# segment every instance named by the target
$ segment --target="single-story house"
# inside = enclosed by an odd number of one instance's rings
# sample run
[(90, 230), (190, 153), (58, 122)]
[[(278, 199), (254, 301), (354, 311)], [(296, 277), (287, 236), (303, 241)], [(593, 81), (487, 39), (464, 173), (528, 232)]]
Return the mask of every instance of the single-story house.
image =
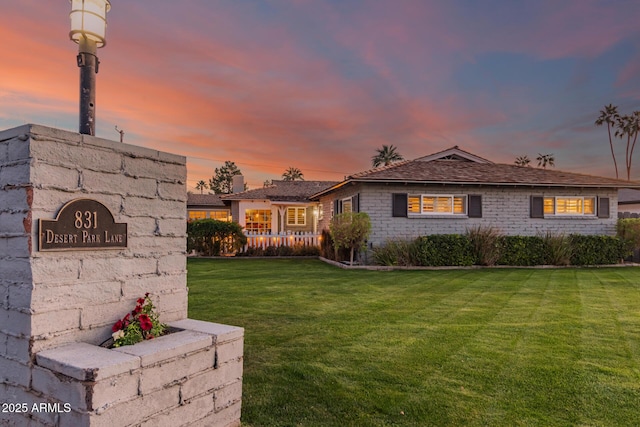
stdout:
[(284, 181), (274, 180), (271, 185), (259, 188), (221, 196), (222, 200), (230, 205), (232, 220), (239, 223), (244, 229), (247, 234), (275, 235), (291, 233), (318, 233), (318, 222), (322, 220), (323, 208), (319, 202), (310, 200), (311, 195), (336, 184), (334, 181)]
[(187, 195), (187, 211), (188, 219), (192, 220), (209, 218), (224, 221), (231, 221), (231, 211), (229, 206), (227, 206), (221, 198), (219, 194), (198, 194), (189, 192)]
[(626, 188), (624, 189), (620, 189), (618, 193), (618, 212), (626, 216), (627, 213), (632, 214), (640, 214), (640, 190)]
[(532, 235), (549, 233), (614, 235), (618, 206), (618, 189), (623, 188), (640, 189), (640, 183), (548, 169), (543, 169), (496, 163), (456, 147), (413, 160), (401, 162), (351, 175), (342, 181), (320, 190), (309, 198), (322, 206), (318, 229), (328, 228), (329, 222), (335, 214), (348, 211), (365, 212), (371, 217), (372, 229), (369, 240), (370, 247), (382, 245), (389, 239), (413, 238), (431, 234), (461, 234), (470, 228), (478, 226), (491, 226), (508, 235)]

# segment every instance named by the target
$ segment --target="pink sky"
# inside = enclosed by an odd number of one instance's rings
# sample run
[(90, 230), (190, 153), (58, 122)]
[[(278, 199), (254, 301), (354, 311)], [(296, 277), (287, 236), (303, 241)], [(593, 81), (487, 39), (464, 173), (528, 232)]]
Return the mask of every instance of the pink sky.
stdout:
[[(481, 7), (465, 1), (301, 1), (200, 1), (140, 0), (128, 2), (114, 0), (108, 17), (107, 46), (97, 52), (102, 63), (97, 78), (97, 136), (117, 141), (115, 126), (125, 131), (125, 142), (188, 156), (188, 188), (192, 190), (199, 179), (209, 180), (215, 168), (230, 160), (239, 165), (252, 189), (267, 179), (278, 179), (289, 166), (301, 168), (306, 179), (336, 180), (370, 167), (371, 155), (383, 144), (394, 144), (407, 159), (421, 156), (455, 145), (496, 161), (511, 163), (520, 154), (554, 153), (558, 169), (614, 176), (606, 130), (592, 125), (604, 104), (615, 103), (624, 114), (640, 109), (640, 3), (623, 1), (485, 1)], [(70, 5), (65, 1), (24, 0), (5, 4), (0, 17), (0, 130), (30, 122), (78, 131), (78, 70), (75, 63), (76, 47), (68, 38)], [(617, 140), (619, 156), (623, 156), (624, 144)], [(632, 175), (640, 180), (640, 164)]]

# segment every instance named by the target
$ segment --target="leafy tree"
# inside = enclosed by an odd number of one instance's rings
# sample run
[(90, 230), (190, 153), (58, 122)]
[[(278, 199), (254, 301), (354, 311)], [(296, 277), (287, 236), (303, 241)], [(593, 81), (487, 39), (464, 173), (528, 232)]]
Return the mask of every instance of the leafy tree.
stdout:
[(538, 153), (538, 156), (536, 160), (538, 161), (538, 167), (543, 167), (541, 168), (546, 169), (547, 165), (553, 167), (555, 166), (555, 159), (553, 154), (542, 154)]
[(264, 188), (269, 187), (272, 185), (272, 180), (265, 180), (263, 184), (263, 186)]
[(203, 180), (199, 180), (201, 181), (198, 181), (195, 187), (198, 191), (199, 189), (202, 195), (205, 188), (206, 190), (208, 187), (207, 183)]
[(364, 248), (366, 240), (371, 230), (371, 222), (369, 216), (365, 213), (346, 212), (335, 216), (331, 221), (329, 227), (330, 234), (334, 243), (334, 249), (337, 257), (338, 251), (342, 248), (350, 250), (350, 264), (353, 265), (355, 251)]
[(514, 163), (518, 166), (523, 167), (529, 167), (529, 165), (531, 161), (527, 155), (523, 155), (525, 156), (519, 156), (516, 158)]
[(299, 180), (303, 181), (304, 179), (303, 173), (300, 169), (293, 167), (289, 167), (282, 175), (283, 180), (286, 181), (294, 181)]
[(374, 168), (382, 165), (387, 166), (395, 162), (404, 160), (403, 156), (397, 152), (397, 148), (392, 145), (383, 145), (381, 149), (376, 149), (376, 154), (372, 158), (372, 165)]
[(616, 174), (616, 178), (619, 178), (617, 163), (614, 151), (612, 140), (612, 129), (615, 125), (619, 116), (617, 109), (619, 107), (610, 104), (604, 107), (604, 109), (600, 111), (600, 116), (596, 119), (595, 124), (596, 126), (600, 126), (606, 123), (607, 127), (611, 153), (613, 160)]
[(631, 180), (631, 170), (633, 153), (637, 140), (640, 127), (640, 111), (634, 111), (631, 115), (617, 116), (616, 119), (616, 123), (617, 129), (614, 135), (621, 138), (627, 137), (625, 157), (627, 174), (627, 180)]
[(219, 168), (216, 168), (214, 175), (209, 181), (209, 188), (216, 194), (228, 194), (232, 193), (233, 187), (233, 176), (242, 174), (240, 170), (233, 161), (225, 161), (225, 164)]

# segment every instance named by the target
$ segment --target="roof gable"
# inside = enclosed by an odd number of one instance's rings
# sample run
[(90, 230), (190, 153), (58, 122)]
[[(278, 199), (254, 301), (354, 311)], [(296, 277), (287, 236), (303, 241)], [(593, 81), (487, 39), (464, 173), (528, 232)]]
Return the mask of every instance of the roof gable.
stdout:
[(439, 160), (460, 161), (464, 162), (487, 163), (494, 163), (489, 160), (468, 152), (461, 149), (457, 146), (455, 146), (448, 149), (435, 153), (415, 159), (414, 161), (428, 161)]

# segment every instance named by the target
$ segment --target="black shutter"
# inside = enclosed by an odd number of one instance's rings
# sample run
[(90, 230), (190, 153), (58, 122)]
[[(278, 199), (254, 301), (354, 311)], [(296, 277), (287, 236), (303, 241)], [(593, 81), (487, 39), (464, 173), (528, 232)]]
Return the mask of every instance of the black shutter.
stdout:
[(341, 213), (340, 210), (341, 204), (339, 199), (335, 199), (337, 200), (334, 200), (334, 216), (335, 216)]
[(539, 196), (531, 196), (530, 201), (530, 218), (544, 218), (544, 201), (543, 197)]
[(359, 193), (352, 197), (352, 210), (354, 213), (358, 213), (360, 211), (359, 208)]
[(610, 211), (609, 198), (601, 197), (602, 198), (598, 198), (598, 217), (601, 218), (609, 218), (610, 216)]
[(392, 217), (407, 217), (408, 211), (408, 195), (405, 193), (392, 193)]
[(482, 195), (468, 195), (468, 210), (467, 215), (471, 218), (482, 218)]

